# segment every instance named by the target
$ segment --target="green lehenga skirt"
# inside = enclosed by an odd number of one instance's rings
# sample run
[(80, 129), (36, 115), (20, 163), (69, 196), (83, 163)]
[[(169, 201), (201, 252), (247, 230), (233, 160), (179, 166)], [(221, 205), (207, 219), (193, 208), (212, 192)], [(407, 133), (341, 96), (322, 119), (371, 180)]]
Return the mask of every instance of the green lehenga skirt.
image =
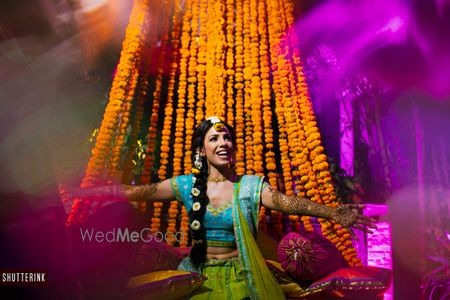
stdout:
[[(251, 187), (251, 182), (244, 181), (242, 191), (240, 191), (241, 182), (235, 189), (233, 199), (233, 209), (234, 229), (239, 257), (223, 260), (209, 259), (203, 264), (201, 269), (193, 267), (188, 256), (181, 262), (178, 268), (184, 270), (200, 273), (208, 278), (200, 289), (194, 292), (191, 299), (234, 299), (271, 300), (286, 299), (283, 291), (268, 268), (255, 240), (253, 232), (250, 229), (248, 223), (257, 224), (258, 209), (254, 208), (255, 214), (248, 213), (249, 208), (247, 199), (253, 194), (258, 196), (254, 197), (259, 202), (259, 192), (253, 193)], [(240, 202), (245, 203), (244, 208), (247, 213), (245, 215), (242, 211)], [(243, 201), (238, 201), (242, 195)]]
[(238, 257), (220, 260), (218, 259), (207, 259), (202, 269), (202, 275), (208, 278), (204, 283), (203, 286), (190, 295), (189, 299), (210, 299), (214, 300), (217, 299), (221, 300), (230, 299), (234, 300), (249, 299), (249, 292), (246, 284), (246, 280), (241, 259)]

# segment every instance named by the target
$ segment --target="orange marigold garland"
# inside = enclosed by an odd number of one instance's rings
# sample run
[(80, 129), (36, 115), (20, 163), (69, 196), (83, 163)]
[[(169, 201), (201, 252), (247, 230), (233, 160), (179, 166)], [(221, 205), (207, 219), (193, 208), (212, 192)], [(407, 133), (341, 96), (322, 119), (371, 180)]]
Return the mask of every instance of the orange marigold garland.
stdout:
[[(296, 48), (289, 55), (292, 59), (291, 63), (290, 77), (297, 76), (296, 80), (291, 79), (291, 87), (296, 86), (296, 94), (294, 106), (299, 109), (298, 115), (303, 128), (300, 132), (305, 133), (302, 137), (302, 141), (306, 141), (308, 152), (308, 163), (302, 163), (308, 170), (307, 179), (304, 185), (307, 196), (313, 200), (320, 203), (333, 206), (339, 205), (335, 200), (334, 191), (329, 173), (326, 155), (322, 153), (323, 149), (320, 145), (320, 134), (316, 124), (311, 101), (307, 89), (307, 85), (302, 70), (300, 56)], [(339, 225), (324, 219), (319, 218), (323, 234), (334, 243), (351, 265), (361, 265), (360, 259), (356, 257), (356, 252), (353, 247), (348, 230), (343, 228)], [(290, 26), (293, 22), (293, 7), (291, 1), (283, 0), (286, 23)], [(303, 151), (297, 157), (304, 157), (305, 151)]]
[[(114, 138), (114, 134), (117, 129), (120, 116), (127, 117), (127, 114), (122, 113), (123, 103), (127, 101), (127, 90), (134, 90), (133, 84), (136, 84), (136, 79), (129, 81), (135, 72), (136, 61), (139, 59), (141, 49), (142, 29), (147, 11), (147, 1), (140, 1), (136, 0), (131, 13), (129, 23), (127, 27), (120, 59), (110, 92), (109, 101), (106, 107), (103, 120), (99, 130), (95, 146), (92, 151), (92, 155), (88, 163), (85, 174), (80, 185), (82, 187), (88, 187), (103, 183), (101, 179), (109, 159), (108, 157)], [(85, 200), (75, 199), (67, 221), (68, 225), (84, 221), (88, 214), (91, 201)], [(126, 110), (129, 107), (125, 106)]]
[[(271, 63), (273, 78), (273, 87), (275, 94), (275, 112), (277, 116), (279, 133), (279, 139), (281, 162), (281, 166), (283, 174), (285, 191), (286, 195), (293, 195), (292, 185), (291, 164), (289, 153), (289, 149), (287, 137), (285, 116), (283, 102), (283, 91), (281, 87), (282, 76), (281, 72), (283, 71), (282, 66), (279, 62), (280, 54), (280, 45), (281, 23), (281, 19), (277, 1), (274, 0), (269, 2), (268, 11), (268, 19), (272, 21), (268, 25), (269, 37), (270, 45)], [(281, 224), (281, 213), (277, 211), (272, 211), (272, 222), (277, 229)], [(279, 232), (280, 228), (275, 230)], [(276, 179), (272, 179), (274, 182)]]
[[(173, 123), (173, 101), (175, 86), (175, 78), (178, 67), (177, 61), (179, 56), (179, 42), (181, 21), (179, 0), (174, 3), (175, 11), (172, 20), (172, 38), (171, 36), (172, 51), (171, 55), (172, 61), (169, 67), (169, 77), (167, 91), (167, 98), (165, 102), (163, 128), (161, 133), (160, 166), (158, 172), (158, 178), (161, 180), (165, 180), (167, 173), (167, 165), (169, 162), (170, 152), (170, 147), (168, 147), (172, 133)], [(151, 219), (151, 227), (153, 233), (160, 229), (161, 221), (160, 217), (163, 204), (162, 202), (153, 202), (153, 216)], [(152, 112), (151, 122), (152, 121), (156, 122), (158, 118), (157, 112), (155, 108)], [(149, 130), (149, 134), (151, 133), (153, 140), (156, 136), (156, 126), (154, 133)], [(152, 151), (155, 144), (150, 144), (150, 136), (148, 146)]]
[[(281, 79), (280, 83), (283, 94), (284, 113), (286, 122), (286, 130), (288, 139), (289, 151), (292, 170), (290, 179), (292, 184), (298, 188), (302, 186), (295, 185), (299, 172), (295, 170), (301, 163), (299, 157), (302, 152), (301, 146), (302, 146), (299, 136), (301, 129), (301, 125), (298, 116), (296, 101), (297, 97), (295, 88), (295, 83), (292, 77), (292, 67), (289, 60), (287, 45), (285, 43), (285, 38), (283, 37), (280, 42), (280, 54), (278, 58), (278, 65), (280, 69)], [(298, 224), (299, 217), (296, 215), (292, 215), (288, 217), (291, 221), (291, 225), (294, 230), (298, 230), (299, 222)], [(308, 218), (305, 217), (301, 219), (304, 221), (304, 226), (306, 230), (312, 230), (312, 228)], [(303, 192), (296, 192), (300, 196), (304, 196)]]
[[(149, 74), (150, 62), (149, 55), (151, 52), (150, 44), (155, 41), (156, 36), (145, 29), (149, 28), (148, 19), (147, 17), (143, 27), (144, 33), (143, 31), (144, 36), (142, 60), (139, 67), (140, 76), (136, 93), (136, 105), (134, 105), (135, 112), (130, 134), (128, 159), (124, 162), (123, 169), (122, 182), (131, 183), (133, 179), (133, 175), (136, 162), (134, 161), (136, 148), (138, 144), (138, 136), (144, 111), (144, 104), (148, 98), (147, 94), (149, 85)], [(147, 203), (141, 202), (136, 204), (144, 213), (147, 209)], [(153, 105), (157, 105), (159, 109), (159, 96), (153, 98)], [(149, 132), (152, 132), (151, 127), (156, 127), (156, 123), (153, 125), (151, 120)], [(154, 146), (154, 140), (148, 143)], [(143, 172), (145, 172), (145, 166), (144, 164)], [(148, 146), (146, 151), (148, 154)], [(166, 35), (168, 30), (166, 29)], [(144, 162), (145, 160), (145, 155), (144, 156)], [(162, 53), (164, 53), (163, 49)]]
[(225, 81), (227, 76), (225, 68), (225, 58), (226, 38), (225, 34), (223, 29), (225, 21), (224, 17), (225, 7), (222, 0), (218, 1), (211, 1), (215, 3), (213, 6), (215, 11), (213, 15), (215, 20), (214, 21), (214, 26), (211, 31), (212, 31), (214, 35), (213, 38), (216, 39), (215, 59), (214, 63), (215, 75), (215, 89), (214, 91), (216, 95), (214, 99), (216, 108), (215, 111), (215, 115), (224, 120), (225, 120), (226, 106), (226, 102)]
[(192, 167), (191, 152), (192, 137), (193, 135), (195, 123), (195, 116), (196, 94), (195, 96), (197, 79), (197, 44), (199, 28), (199, 2), (195, 0), (192, 6), (191, 33), (190, 41), (191, 40), (189, 52), (190, 52), (189, 58), (188, 69), (187, 104), (187, 114), (185, 120), (185, 130), (184, 153), (184, 173), (189, 174)]
[(260, 176), (264, 175), (264, 155), (262, 117), (261, 113), (262, 111), (261, 84), (259, 58), (259, 41), (260, 39), (258, 31), (258, 6), (256, 0), (250, 0), (250, 52), (251, 55), (250, 60), (250, 104), (251, 106), (250, 111), (253, 130), (253, 169), (256, 175)]
[[(175, 2), (175, 13), (172, 19), (172, 32), (171, 43), (173, 48), (172, 53), (172, 61), (170, 65), (167, 98), (165, 103), (163, 127), (161, 140), (164, 141), (164, 145), (168, 145), (172, 134), (173, 122), (173, 109), (174, 111), (173, 103), (176, 79), (175, 78), (179, 67), (178, 60), (180, 51), (179, 48), (180, 41), (179, 40), (181, 28), (181, 13), (179, 0)], [(160, 180), (166, 179), (167, 173), (167, 165), (169, 162), (170, 152), (170, 148), (165, 147), (160, 149), (160, 167), (158, 171), (158, 176)], [(181, 164), (180, 162), (177, 172), (181, 173)], [(174, 169), (176, 167), (174, 163)]]
[(223, 91), (223, 82), (221, 77), (223, 74), (223, 65), (221, 64), (223, 41), (221, 41), (221, 37), (223, 34), (220, 22), (222, 17), (221, 12), (221, 2), (217, 1), (208, 1), (208, 20), (207, 24), (208, 32), (206, 62), (206, 117), (215, 115), (222, 119), (223, 119), (224, 111), (218, 111), (219, 103), (224, 101), (222, 93)]
[(244, 103), (245, 137), (245, 152), (246, 174), (254, 174), (254, 164), (253, 141), (253, 125), (251, 111), (252, 102), (251, 95), (252, 62), (251, 53), (250, 23), (250, 0), (244, 0), (243, 5), (243, 44), (244, 54), (243, 58), (244, 62), (244, 67), (243, 72), (244, 78)]
[(199, 15), (199, 25), (198, 23), (199, 31), (198, 41), (197, 66), (197, 97), (195, 117), (195, 126), (199, 125), (205, 117), (204, 106), (205, 108), (205, 95), (206, 67), (207, 45), (207, 36), (208, 30), (207, 26), (208, 20), (207, 9), (208, 5), (207, 0), (200, 0)]
[[(162, 16), (163, 27), (164, 31), (161, 40), (160, 53), (158, 61), (157, 75), (155, 81), (155, 86), (152, 99), (152, 105), (147, 136), (147, 144), (143, 170), (142, 171), (141, 182), (144, 184), (150, 183), (151, 179), (151, 174), (153, 167), (155, 158), (154, 155), (154, 150), (157, 135), (159, 114), (164, 71), (165, 71), (164, 64), (166, 60), (166, 55), (168, 50), (167, 44), (169, 40), (169, 21), (168, 14)], [(169, 0), (164, 1), (164, 12), (170, 11)], [(146, 68), (150, 67), (149, 63), (147, 63)]]
[(282, 171), (285, 183), (286, 195), (293, 195), (291, 168), (291, 162), (289, 156), (289, 147), (287, 137), (285, 116), (283, 102), (283, 92), (281, 88), (281, 70), (282, 66), (278, 63), (281, 51), (280, 48), (281, 19), (278, 0), (271, 0), (268, 9), (268, 19), (272, 21), (269, 24), (269, 30), (270, 50), (272, 65), (271, 64), (274, 81), (273, 86), (275, 94), (275, 113), (276, 113), (279, 126), (279, 139)]
[[(166, 52), (164, 47), (161, 55), (159, 60), (158, 73), (155, 84), (155, 89), (153, 98), (152, 117), (151, 115), (152, 120), (158, 120), (159, 110), (159, 100), (161, 97), (161, 90), (164, 71), (164, 66), (166, 59), (165, 53)], [(176, 231), (174, 228), (174, 218), (176, 221), (176, 216), (172, 217), (173, 214), (170, 214), (171, 209), (173, 204), (171, 202), (171, 208), (169, 208), (169, 216), (167, 231), (168, 232), (172, 233), (172, 235), (167, 235), (166, 241), (169, 245), (173, 245), (175, 241), (174, 234), (175, 236)], [(153, 204), (154, 210), (154, 218), (158, 218), (160, 215), (156, 216), (157, 212), (161, 211), (162, 203), (158, 202)], [(164, 35), (162, 42), (163, 47), (165, 46), (169, 39), (168, 30)], [(171, 10), (170, 6), (170, 1), (166, 0), (165, 2), (166, 12)], [(175, 14), (177, 18), (174, 23), (178, 26), (178, 19), (179, 9), (177, 6)], [(160, 226), (160, 219), (159, 222), (156, 221), (152, 222), (152, 228), (156, 228), (158, 223)], [(167, 161), (167, 157), (161, 158), (160, 160)], [(178, 34), (179, 28), (173, 30), (177, 30), (176, 34)], [(168, 29), (168, 23), (164, 27)], [(172, 119), (172, 115), (170, 115), (170, 120)], [(167, 21), (170, 19), (166, 17)], [(156, 132), (156, 125), (155, 127), (155, 134)], [(168, 134), (165, 131), (164, 134)], [(164, 140), (167, 141), (167, 138)], [(168, 153), (167, 151), (164, 153)]]
[[(180, 231), (184, 238), (180, 241), (180, 247), (185, 248), (188, 244), (189, 218), (186, 209), (182, 206), (181, 215)], [(176, 61), (178, 56), (174, 56), (170, 73), (168, 93), (168, 99), (172, 99), (174, 95), (175, 78), (177, 67)], [(178, 50), (180, 42), (178, 37), (180, 36), (180, 27), (181, 23), (179, 18), (174, 17), (173, 25), (174, 31), (176, 27), (176, 29), (178, 34), (173, 33), (173, 38), (172, 42), (174, 48)], [(176, 16), (178, 16), (180, 12), (180, 1), (176, 1), (175, 8), (176, 6)], [(174, 172), (181, 173), (181, 161), (178, 166), (174, 164)], [(179, 139), (175, 141), (179, 143)], [(180, 136), (178, 133), (178, 139)]]
[[(188, 0), (186, 3), (187, 11), (183, 17), (181, 41), (181, 48), (180, 73), (178, 91), (178, 100), (176, 112), (175, 136), (174, 155), (174, 165), (173, 176), (181, 175), (181, 167), (184, 149), (184, 141), (186, 137), (184, 134), (185, 128), (186, 94), (188, 79), (187, 81), (188, 72), (192, 74), (192, 71), (188, 69), (188, 63), (191, 57), (190, 50), (190, 46), (194, 43), (191, 38), (192, 29), (191, 24), (195, 11), (198, 16), (198, 7), (193, 5), (192, 1)], [(171, 202), (168, 211), (169, 215), (167, 231), (172, 233), (173, 237), (176, 232), (176, 219), (179, 211), (178, 208), (179, 202), (175, 200)], [(173, 245), (175, 241), (175, 237), (167, 240), (168, 245)], [(187, 155), (185, 159), (190, 158)]]
[(235, 21), (234, 4), (234, 0), (226, 0), (226, 50), (227, 48), (226, 57), (226, 64), (225, 62), (227, 79), (226, 82), (226, 105), (227, 109), (226, 120), (232, 126), (236, 127), (235, 120), (235, 111), (234, 78), (235, 73), (234, 66), (234, 35)]
[(259, 55), (260, 60), (261, 96), (263, 111), (262, 124), (264, 124), (264, 142), (266, 150), (265, 157), (266, 168), (268, 173), (268, 181), (273, 187), (277, 187), (276, 170), (276, 162), (275, 158), (272, 122), (272, 111), (271, 107), (273, 104), (272, 102), (270, 80), (270, 67), (268, 51), (269, 47), (269, 43), (267, 33), (267, 25), (266, 21), (267, 17), (266, 10), (266, 6), (264, 1), (259, 1), (258, 6), (258, 31), (260, 36)]
[(109, 172), (108, 177), (117, 179), (115, 180), (120, 180), (119, 173), (119, 165), (121, 158), (122, 150), (124, 145), (128, 127), (130, 123), (132, 104), (139, 74), (137, 67), (135, 65), (133, 70), (129, 79), (129, 85), (127, 89), (126, 95), (123, 100), (121, 109), (121, 113), (119, 115), (119, 119), (116, 130), (114, 136), (112, 149), (112, 153), (110, 161)]
[(181, 47), (180, 51), (181, 55), (180, 64), (180, 70), (178, 90), (178, 101), (176, 111), (175, 136), (175, 142), (173, 148), (174, 153), (173, 168), (173, 176), (182, 175), (182, 166), (184, 154), (185, 128), (186, 100), (187, 80), (187, 70), (190, 53), (190, 44), (191, 40), (190, 36), (191, 32), (192, 8), (192, 1), (188, 0), (185, 4), (187, 10), (183, 17), (181, 41)]
[(235, 40), (235, 63), (236, 67), (235, 76), (236, 102), (236, 110), (235, 123), (237, 148), (236, 159), (236, 173), (242, 176), (245, 172), (245, 146), (244, 131), (245, 127), (244, 110), (244, 76), (243, 72), (244, 64), (243, 56), (244, 58), (243, 35), (243, 0), (236, 0), (236, 17)]

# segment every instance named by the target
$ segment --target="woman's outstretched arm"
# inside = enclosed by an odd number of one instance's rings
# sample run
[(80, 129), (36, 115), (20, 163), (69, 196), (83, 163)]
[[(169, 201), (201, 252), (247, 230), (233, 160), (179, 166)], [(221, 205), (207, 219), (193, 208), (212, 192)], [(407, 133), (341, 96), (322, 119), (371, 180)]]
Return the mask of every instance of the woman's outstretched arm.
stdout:
[(351, 226), (369, 233), (373, 233), (366, 227), (377, 228), (373, 223), (375, 220), (362, 215), (354, 209), (363, 208), (363, 205), (341, 205), (337, 207), (326, 206), (305, 198), (294, 196), (288, 196), (281, 192), (276, 190), (273, 187), (269, 186), (264, 189), (261, 196), (263, 205), (268, 208), (278, 210), (290, 214), (297, 214), (330, 219), (338, 223), (347, 228)]
[(65, 193), (67, 197), (77, 198), (90, 197), (94, 198), (97, 197), (106, 197), (108, 196), (116, 198), (126, 198), (130, 201), (167, 201), (174, 200), (175, 196), (170, 183), (170, 179), (167, 179), (161, 182), (135, 186), (122, 184), (120, 185), (111, 185), (83, 188), (63, 188), (61, 193)]
[(121, 185), (122, 193), (126, 197), (131, 201), (167, 201), (174, 200), (175, 198), (172, 187), (170, 183), (170, 179), (167, 179), (161, 182), (142, 185), (137, 186), (125, 185)]

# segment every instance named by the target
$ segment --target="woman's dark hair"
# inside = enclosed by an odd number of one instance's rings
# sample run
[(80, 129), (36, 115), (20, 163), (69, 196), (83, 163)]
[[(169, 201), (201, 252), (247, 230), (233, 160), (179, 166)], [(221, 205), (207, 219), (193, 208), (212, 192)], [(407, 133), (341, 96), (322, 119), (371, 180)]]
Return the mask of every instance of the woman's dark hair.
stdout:
[[(190, 254), (191, 262), (195, 267), (199, 267), (206, 259), (206, 251), (207, 247), (206, 240), (206, 233), (204, 219), (207, 205), (209, 204), (209, 199), (207, 195), (207, 188), (208, 168), (206, 156), (200, 156), (202, 164), (199, 174), (194, 174), (195, 181), (193, 184), (193, 188), (197, 188), (200, 192), (197, 197), (193, 195), (193, 203), (198, 202), (201, 204), (200, 209), (196, 211), (192, 210), (189, 212), (190, 224), (195, 220), (200, 221), (200, 228), (197, 230), (190, 229), (191, 237), (193, 241), (193, 245)], [(214, 125), (210, 120), (206, 119), (199, 124), (195, 130), (193, 135), (191, 148), (192, 154), (192, 162), (194, 162), (196, 158), (196, 153), (202, 149), (203, 149), (205, 136), (209, 129)], [(236, 149), (236, 137), (233, 128), (228, 124), (221, 121), (221, 122), (227, 129), (230, 134), (234, 146)]]

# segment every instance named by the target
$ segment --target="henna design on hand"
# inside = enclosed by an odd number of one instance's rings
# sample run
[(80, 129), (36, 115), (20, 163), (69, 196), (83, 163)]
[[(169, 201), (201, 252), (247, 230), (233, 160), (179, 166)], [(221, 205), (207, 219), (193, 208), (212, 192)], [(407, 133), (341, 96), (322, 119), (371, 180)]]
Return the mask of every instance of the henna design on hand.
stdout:
[(332, 208), (315, 202), (305, 198), (301, 198), (296, 196), (288, 196), (276, 190), (275, 191), (272, 187), (268, 187), (272, 193), (272, 201), (276, 209), (289, 214), (297, 214), (327, 218), (331, 218)]
[(134, 201), (139, 201), (146, 200), (150, 198), (156, 193), (158, 189), (159, 183), (153, 183), (151, 184), (138, 186), (122, 185), (123, 193), (129, 200)]
[(341, 225), (346, 228), (352, 227), (363, 231), (369, 233), (373, 233), (368, 227), (376, 229), (378, 226), (374, 225), (375, 220), (367, 217), (354, 210), (355, 209), (360, 209), (364, 207), (364, 205), (352, 204), (348, 204), (346, 205), (342, 205), (336, 208), (332, 214), (332, 219)]

